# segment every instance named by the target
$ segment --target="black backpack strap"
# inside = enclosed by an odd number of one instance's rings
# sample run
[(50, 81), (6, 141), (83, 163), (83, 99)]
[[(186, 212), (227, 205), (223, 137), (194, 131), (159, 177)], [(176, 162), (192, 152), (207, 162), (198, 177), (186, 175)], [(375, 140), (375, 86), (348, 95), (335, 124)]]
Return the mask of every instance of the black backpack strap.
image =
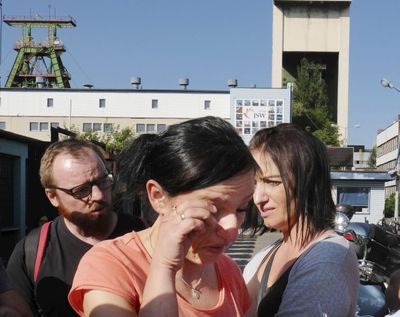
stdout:
[(39, 240), (40, 230), (41, 229), (37, 228), (33, 230), (25, 237), (24, 246), (25, 266), (27, 274), (33, 285), (33, 283), (34, 267), (35, 263), (38, 244)]
[(261, 266), (268, 258), (268, 261), (264, 270), (260, 284), (259, 289), (257, 301), (257, 307), (258, 307), (261, 301), (265, 296), (267, 292), (267, 284), (269, 275), (275, 255), (277, 251), (281, 244), (281, 241), (280, 241), (272, 247), (261, 263)]

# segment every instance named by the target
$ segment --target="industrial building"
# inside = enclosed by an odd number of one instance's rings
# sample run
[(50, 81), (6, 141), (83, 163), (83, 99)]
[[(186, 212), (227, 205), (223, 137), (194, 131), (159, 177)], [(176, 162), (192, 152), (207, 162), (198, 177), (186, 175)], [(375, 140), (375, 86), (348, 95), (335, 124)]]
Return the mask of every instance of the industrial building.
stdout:
[(85, 133), (90, 130), (102, 133), (109, 133), (114, 128), (132, 128), (136, 134), (163, 132), (168, 125), (193, 118), (211, 115), (221, 117), (231, 122), (247, 142), (258, 129), (273, 126), (280, 123), (291, 121), (291, 88), (292, 87), (276, 89), (268, 88), (245, 88), (235, 87), (225, 91), (185, 90), (100, 89), (16, 88), (0, 88), (0, 128), (12, 132), (44, 141), (50, 141), (50, 127), (59, 127), (69, 129), (74, 128)]
[[(393, 122), (387, 127), (379, 131), (378, 132), (376, 140), (377, 155), (376, 156), (376, 166), (377, 170), (386, 172), (394, 170), (396, 166), (396, 162), (399, 151), (400, 122), (400, 115), (398, 115), (397, 119)], [(396, 182), (394, 178), (385, 184), (385, 196), (388, 197), (392, 194), (396, 192)]]

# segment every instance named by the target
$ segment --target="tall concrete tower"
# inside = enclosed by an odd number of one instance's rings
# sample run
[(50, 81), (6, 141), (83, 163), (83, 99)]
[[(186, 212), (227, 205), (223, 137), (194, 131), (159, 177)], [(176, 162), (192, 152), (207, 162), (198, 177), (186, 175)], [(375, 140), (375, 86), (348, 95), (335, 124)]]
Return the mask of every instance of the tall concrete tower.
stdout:
[(352, 0), (273, 0), (272, 72), (272, 87), (281, 87), (297, 77), (297, 67), (300, 63), (301, 58), (306, 57), (307, 59), (322, 65), (322, 74), (328, 86), (329, 110), (337, 124), (343, 140), (348, 140), (348, 87), (349, 65), (349, 43), (350, 23), (349, 10)]

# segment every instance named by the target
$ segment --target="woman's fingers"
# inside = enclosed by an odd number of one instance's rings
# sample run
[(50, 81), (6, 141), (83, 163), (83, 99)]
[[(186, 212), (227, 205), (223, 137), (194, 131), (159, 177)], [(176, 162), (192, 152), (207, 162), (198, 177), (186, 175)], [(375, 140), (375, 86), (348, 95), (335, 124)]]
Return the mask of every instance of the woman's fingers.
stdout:
[(211, 224), (214, 219), (213, 215), (217, 213), (217, 208), (212, 204), (204, 200), (200, 200), (196, 201), (184, 202), (178, 206), (174, 205), (173, 210), (175, 214), (179, 215), (180, 219), (183, 220), (190, 218), (194, 218), (206, 221), (206, 222), (210, 222), (211, 218)]
[(181, 267), (188, 251), (192, 244), (193, 240), (202, 236), (211, 228), (216, 225), (215, 213), (217, 212), (217, 208), (211, 203), (205, 200), (193, 200), (189, 201), (184, 201), (172, 206), (170, 211), (160, 218), (160, 230), (158, 235), (158, 239), (154, 256), (160, 259), (161, 263), (177, 269)]

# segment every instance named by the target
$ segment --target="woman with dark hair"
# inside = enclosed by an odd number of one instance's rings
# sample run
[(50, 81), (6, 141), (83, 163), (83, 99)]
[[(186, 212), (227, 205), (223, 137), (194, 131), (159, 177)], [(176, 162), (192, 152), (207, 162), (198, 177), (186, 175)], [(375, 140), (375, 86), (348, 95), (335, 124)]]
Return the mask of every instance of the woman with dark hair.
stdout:
[(330, 175), (325, 145), (313, 135), (290, 124), (282, 124), (275, 127), (258, 131), (250, 141), (250, 150), (259, 167), (256, 173), (256, 184), (253, 200), (266, 227), (278, 230), (282, 233), (282, 239), (260, 251), (246, 266), (244, 274), (253, 303), (249, 315), (254, 316), (308, 316), (351, 317), (355, 316), (359, 278), (357, 259), (347, 240), (336, 234), (332, 228), (335, 214), (335, 206), (331, 197)]
[(211, 117), (204, 117), (173, 125), (159, 136), (141, 135), (133, 142), (128, 150), (132, 155), (131, 161), (126, 161), (125, 172), (125, 197), (130, 193), (136, 206), (147, 206), (159, 215), (152, 227), (137, 233), (133, 232), (116, 239), (100, 243), (90, 250), (80, 262), (69, 297), (70, 304), (82, 316), (231, 316), (243, 316), (250, 305), (247, 289), (237, 265), (224, 254), (225, 249), (237, 238), (238, 230), (254, 190), (255, 162), (248, 149), (231, 125), (222, 119)]

